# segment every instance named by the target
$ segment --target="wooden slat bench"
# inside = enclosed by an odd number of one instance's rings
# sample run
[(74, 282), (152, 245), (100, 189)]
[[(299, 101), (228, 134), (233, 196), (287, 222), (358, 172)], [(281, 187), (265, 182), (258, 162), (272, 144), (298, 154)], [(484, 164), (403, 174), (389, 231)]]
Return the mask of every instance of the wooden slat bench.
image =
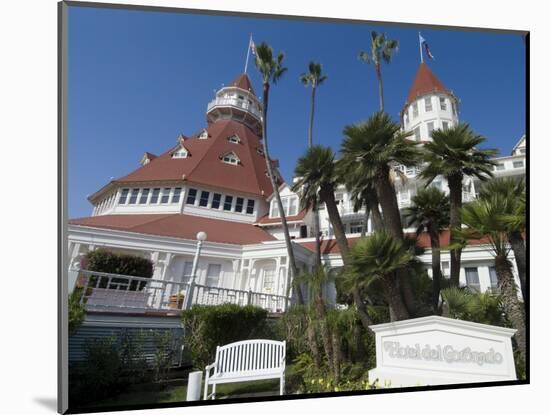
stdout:
[[(217, 347), (215, 362), (205, 367), (206, 375), (204, 393), (204, 399), (215, 398), (217, 384), (243, 382), (268, 379), (280, 379), (280, 395), (284, 395), (285, 376), (286, 342), (257, 339), (237, 342)], [(208, 394), (209, 385), (212, 385), (212, 394)]]

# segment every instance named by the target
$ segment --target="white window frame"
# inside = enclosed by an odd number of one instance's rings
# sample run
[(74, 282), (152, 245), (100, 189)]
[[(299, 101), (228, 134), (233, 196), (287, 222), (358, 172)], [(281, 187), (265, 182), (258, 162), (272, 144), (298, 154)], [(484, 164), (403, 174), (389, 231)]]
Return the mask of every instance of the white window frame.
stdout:
[(413, 131), (415, 137), (415, 141), (420, 141), (421, 139), (420, 126), (417, 126)]
[(434, 129), (435, 129), (435, 123), (432, 121), (428, 122), (427, 125), (428, 137), (432, 138), (432, 134)]
[(419, 102), (415, 101), (412, 106), (413, 112), (413, 119), (417, 118), (419, 114), (418, 109), (418, 103)]
[(222, 162), (225, 162), (223, 163), (236, 166), (240, 164), (240, 160), (237, 155), (233, 152), (227, 152), (222, 158)]
[(444, 97), (439, 97), (440, 109), (443, 111), (447, 111), (447, 105), (446, 98)]
[(208, 133), (206, 129), (203, 129), (200, 134), (199, 137), (199, 139), (207, 139), (208, 137)]
[(178, 159), (183, 158), (187, 158), (188, 154), (188, 151), (182, 146), (181, 146), (172, 154), (172, 158)]
[(429, 112), (433, 111), (432, 101), (431, 97), (426, 97), (424, 98), (425, 108), (425, 112)]
[(230, 135), (232, 136), (227, 137), (227, 139), (230, 143), (239, 144), (241, 141), (240, 137), (236, 134)]

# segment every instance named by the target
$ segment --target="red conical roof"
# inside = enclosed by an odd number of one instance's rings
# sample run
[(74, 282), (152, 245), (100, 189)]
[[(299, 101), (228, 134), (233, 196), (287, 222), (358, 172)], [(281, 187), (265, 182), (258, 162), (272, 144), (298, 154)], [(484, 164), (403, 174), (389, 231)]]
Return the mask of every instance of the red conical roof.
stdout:
[(252, 86), (252, 84), (247, 74), (243, 73), (243, 74), (239, 75), (235, 80), (231, 82), (230, 86), (235, 86), (242, 89), (249, 91), (253, 94), (256, 95)]
[(408, 95), (407, 104), (413, 101), (420, 96), (434, 92), (443, 92), (452, 95), (452, 94), (434, 74), (425, 63), (421, 63), (416, 74), (416, 76)]

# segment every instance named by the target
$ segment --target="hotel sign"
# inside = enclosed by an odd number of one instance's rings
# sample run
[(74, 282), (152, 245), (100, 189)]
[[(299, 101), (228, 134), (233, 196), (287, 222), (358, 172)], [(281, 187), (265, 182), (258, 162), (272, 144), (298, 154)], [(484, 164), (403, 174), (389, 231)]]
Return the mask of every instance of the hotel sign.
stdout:
[(369, 381), (378, 379), (381, 385), (389, 384), (394, 387), (494, 381), (503, 380), (516, 380), (511, 339), (516, 330), (435, 316), (421, 318), (371, 326), (376, 335), (376, 347), (377, 367), (369, 372)]

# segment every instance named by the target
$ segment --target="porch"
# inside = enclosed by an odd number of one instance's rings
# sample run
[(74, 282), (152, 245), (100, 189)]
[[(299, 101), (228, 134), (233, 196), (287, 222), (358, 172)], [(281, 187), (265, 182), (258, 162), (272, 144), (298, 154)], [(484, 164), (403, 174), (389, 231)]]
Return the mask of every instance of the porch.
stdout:
[(281, 313), (285, 311), (287, 301), (285, 296), (270, 293), (209, 286), (202, 284), (197, 284), (106, 273), (84, 270), (80, 270), (75, 284), (75, 290), (81, 290), (80, 302), (88, 312), (97, 312), (160, 315), (174, 316), (179, 315), (181, 311), (196, 304), (205, 305), (216, 305), (228, 303), (242, 305), (252, 305), (260, 307), (271, 313)]

